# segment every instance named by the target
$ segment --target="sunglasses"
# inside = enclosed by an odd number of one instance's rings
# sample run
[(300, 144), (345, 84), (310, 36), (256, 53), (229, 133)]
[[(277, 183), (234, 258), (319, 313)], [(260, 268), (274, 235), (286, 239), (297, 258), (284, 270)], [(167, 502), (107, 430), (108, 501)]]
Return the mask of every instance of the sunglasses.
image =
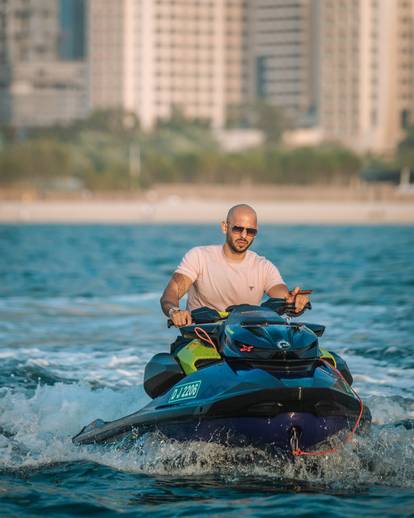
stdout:
[(242, 234), (245, 229), (246, 231), (247, 236), (252, 237), (256, 236), (258, 231), (256, 228), (244, 227), (235, 225), (231, 227), (231, 230), (233, 233)]

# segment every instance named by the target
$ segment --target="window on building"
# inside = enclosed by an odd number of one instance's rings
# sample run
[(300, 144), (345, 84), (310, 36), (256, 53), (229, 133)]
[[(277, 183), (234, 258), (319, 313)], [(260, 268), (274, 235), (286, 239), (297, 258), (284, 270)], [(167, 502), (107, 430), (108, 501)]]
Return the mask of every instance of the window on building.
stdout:
[(400, 112), (400, 127), (403, 129), (405, 129), (409, 127), (410, 123), (410, 110), (406, 109), (405, 109)]

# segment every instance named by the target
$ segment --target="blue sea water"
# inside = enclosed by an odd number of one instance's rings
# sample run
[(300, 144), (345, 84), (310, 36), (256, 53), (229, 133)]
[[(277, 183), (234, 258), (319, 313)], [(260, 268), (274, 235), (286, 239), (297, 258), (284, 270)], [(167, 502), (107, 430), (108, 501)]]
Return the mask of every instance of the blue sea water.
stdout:
[(355, 387), (370, 407), (374, 418), (371, 432), (337, 454), (314, 460), (303, 459), (290, 464), (251, 448), (228, 448), (211, 444), (192, 443), (178, 444), (155, 436), (129, 450), (73, 445), (71, 439), (84, 425), (99, 417), (108, 421), (135, 411), (149, 400), (142, 388), (144, 366), (154, 353), (166, 350), (175, 335), (161, 314), (158, 301), (167, 280), (185, 251), (194, 245), (220, 243), (221, 235), (215, 226), (174, 225), (87, 226), (51, 225), (2, 225), (0, 235), (0, 516), (136, 516), (147, 512), (157, 516), (221, 515), (232, 516), (314, 516), (321, 513), (326, 517), (414, 516), (414, 227), (394, 226), (262, 226), (254, 248), (277, 264), (289, 286), (299, 285), (314, 290), (312, 311), (305, 318), (328, 326), (321, 344), (344, 355), (355, 377)]

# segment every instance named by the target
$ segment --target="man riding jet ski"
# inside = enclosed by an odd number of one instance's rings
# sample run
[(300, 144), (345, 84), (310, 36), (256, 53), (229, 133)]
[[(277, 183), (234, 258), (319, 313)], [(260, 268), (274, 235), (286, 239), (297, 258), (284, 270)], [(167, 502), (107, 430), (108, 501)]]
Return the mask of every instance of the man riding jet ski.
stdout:
[(318, 346), (318, 336), (322, 335), (324, 327), (319, 325), (293, 321), (280, 315), (293, 309), (293, 304), (281, 299), (270, 299), (260, 306), (244, 305), (233, 307), (225, 314), (204, 307), (192, 312), (192, 324), (180, 328), (182, 338), (173, 344), (171, 354), (161, 353), (154, 356), (145, 369), (144, 388), (154, 400), (136, 413), (111, 422), (97, 420), (84, 428), (72, 441), (78, 444), (107, 443), (124, 439), (134, 439), (148, 432), (160, 432), (169, 438), (181, 441), (198, 440), (236, 446), (254, 446), (278, 452), (298, 454), (312, 454), (315, 446), (338, 434), (343, 440), (348, 432), (353, 432), (370, 423), (370, 413), (345, 379), (349, 372), (343, 362), (340, 369), (335, 367), (335, 359), (324, 360)]
[[(180, 328), (181, 336), (172, 346), (171, 354), (163, 353), (156, 355), (146, 366), (144, 384), (147, 393), (155, 399), (139, 412), (110, 423), (98, 420), (86, 427), (73, 439), (75, 443), (109, 442), (124, 436), (133, 437), (149, 431), (160, 431), (169, 437), (180, 440), (204, 440), (238, 444), (249, 444), (291, 452), (311, 447), (341, 431), (353, 431), (371, 419), (369, 413), (351, 387), (352, 377), (344, 362), (336, 354), (319, 350), (317, 337), (323, 333), (324, 326), (289, 321), (291, 316), (297, 316), (310, 307), (308, 293), (297, 287), (290, 292), (277, 269), (270, 261), (248, 250), (258, 232), (256, 212), (248, 205), (239, 205), (230, 209), (221, 226), (226, 238), (224, 245), (192, 248), (185, 256), (167, 286), (161, 298), (161, 307), (173, 324)], [(179, 300), (188, 292), (187, 310), (179, 309)], [(259, 307), (264, 293), (271, 298)]]
[[(290, 316), (301, 315), (309, 303), (309, 291), (302, 291), (298, 286), (289, 291), (277, 267), (265, 258), (249, 250), (258, 232), (257, 214), (253, 208), (245, 203), (231, 207), (226, 218), (221, 224), (222, 233), (226, 236), (223, 246), (216, 245), (193, 248), (186, 254), (171, 278), (161, 298), (161, 306), (164, 313), (178, 327), (192, 324), (191, 311), (203, 307), (212, 308), (225, 314), (226, 308), (242, 304), (259, 305), (265, 293), (271, 298), (284, 299), (288, 305)], [(347, 381), (352, 385), (352, 377), (343, 360), (337, 355), (324, 350), (323, 354), (325, 358), (340, 366)], [(180, 310), (179, 301), (188, 292), (187, 306), (186, 310)], [(183, 342), (178, 338), (177, 345)]]
[[(221, 230), (226, 237), (223, 245), (198, 246), (188, 251), (172, 276), (161, 298), (161, 306), (164, 313), (178, 327), (191, 324), (191, 311), (201, 307), (206, 307), (225, 312), (227, 307), (240, 304), (258, 305), (265, 294), (272, 298), (284, 298), (287, 302), (294, 303), (293, 313), (301, 314), (309, 300), (306, 293), (301, 291), (299, 287), (289, 291), (277, 267), (265, 258), (249, 250), (258, 232), (256, 211), (248, 205), (243, 204), (232, 207), (229, 211), (226, 218), (221, 224)], [(185, 310), (180, 309), (179, 301), (188, 292), (187, 306)]]

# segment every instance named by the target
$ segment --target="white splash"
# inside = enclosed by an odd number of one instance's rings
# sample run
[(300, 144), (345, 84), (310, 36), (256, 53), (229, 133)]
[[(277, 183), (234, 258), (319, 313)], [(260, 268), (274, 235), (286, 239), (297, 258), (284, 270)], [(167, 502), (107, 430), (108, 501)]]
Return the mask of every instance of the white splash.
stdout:
[(8, 389), (2, 389), (0, 404), (0, 426), (3, 433), (0, 437), (0, 468), (5, 469), (35, 469), (53, 463), (63, 463), (83, 460), (103, 464), (121, 471), (184, 476), (202, 476), (208, 474), (239, 478), (255, 476), (299, 481), (345, 488), (354, 487), (361, 484), (381, 484), (403, 487), (414, 487), (414, 431), (400, 426), (392, 426), (393, 421), (407, 416), (407, 408), (386, 398), (371, 401), (376, 422), (389, 424), (381, 427), (374, 425), (371, 433), (355, 439), (354, 445), (348, 445), (336, 454), (316, 459), (300, 459), (293, 463), (253, 448), (230, 448), (222, 445), (195, 442), (179, 443), (155, 434), (148, 434), (142, 438), (130, 449), (102, 446), (74, 446), (70, 440), (82, 427), (97, 418), (111, 420), (132, 413), (149, 401), (141, 385), (117, 390), (110, 388), (94, 390), (87, 384), (67, 384), (59, 383), (52, 386), (39, 386), (33, 394), (18, 393)]

